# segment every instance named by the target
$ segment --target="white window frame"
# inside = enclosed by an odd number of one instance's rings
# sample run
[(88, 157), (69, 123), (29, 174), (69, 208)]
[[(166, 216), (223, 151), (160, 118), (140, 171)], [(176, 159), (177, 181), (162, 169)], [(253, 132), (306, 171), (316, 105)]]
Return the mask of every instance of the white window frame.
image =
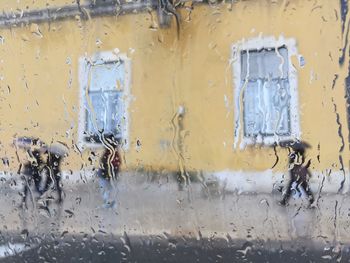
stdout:
[[(249, 145), (254, 145), (258, 144), (267, 145), (271, 145), (276, 142), (284, 140), (296, 139), (300, 139), (301, 133), (300, 129), (299, 116), (298, 84), (297, 71), (292, 62), (292, 57), (298, 58), (299, 57), (297, 50), (295, 39), (291, 38), (287, 39), (281, 36), (277, 39), (273, 37), (258, 37), (247, 40), (244, 39), (232, 45), (232, 61), (234, 93), (234, 149), (238, 147), (242, 149)], [(245, 137), (243, 130), (244, 125), (243, 110), (243, 105), (240, 107), (243, 88), (241, 85), (241, 51), (266, 49), (273, 48), (273, 49), (282, 47), (283, 46), (287, 47), (288, 57), (288, 74), (291, 98), (290, 103), (290, 121), (291, 135), (287, 136), (280, 136), (276, 134), (273, 136), (258, 136), (255, 138), (249, 137)]]
[(79, 59), (79, 82), (80, 90), (79, 99), (80, 103), (79, 112), (78, 139), (78, 144), (79, 148), (83, 150), (86, 148), (100, 148), (104, 146), (100, 143), (94, 143), (88, 142), (84, 140), (85, 124), (86, 116), (85, 95), (85, 91), (88, 86), (89, 72), (89, 65), (102, 61), (108, 63), (112, 62), (123, 61), (125, 67), (125, 71), (123, 91), (124, 110), (123, 115), (125, 122), (122, 128), (122, 134), (121, 138), (123, 143), (122, 144), (123, 149), (126, 150), (129, 148), (129, 128), (130, 122), (129, 115), (130, 93), (131, 69), (131, 60), (124, 54), (120, 54), (116, 51), (119, 49), (115, 49), (115, 51), (110, 51), (98, 52), (90, 56), (84, 56)]

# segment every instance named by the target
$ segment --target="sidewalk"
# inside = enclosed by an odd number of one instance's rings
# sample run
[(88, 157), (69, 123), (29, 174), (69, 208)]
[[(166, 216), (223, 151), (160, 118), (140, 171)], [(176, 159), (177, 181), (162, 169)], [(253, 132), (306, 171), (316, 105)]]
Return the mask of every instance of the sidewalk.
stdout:
[(1, 232), (9, 232), (20, 233), (23, 229), (37, 233), (75, 234), (112, 233), (121, 237), (125, 231), (128, 235), (143, 236), (157, 235), (184, 236), (200, 239), (214, 237), (237, 240), (255, 241), (260, 240), (278, 242), (284, 242), (296, 240), (312, 240), (322, 246), (339, 242), (350, 244), (349, 230), (350, 196), (333, 194), (316, 195), (317, 205), (314, 209), (306, 209), (306, 203), (300, 199), (292, 199), (288, 207), (281, 207), (277, 203), (281, 198), (280, 194), (247, 194), (221, 193), (214, 189), (207, 189), (198, 183), (193, 183), (182, 191), (179, 191), (176, 182), (165, 178), (155, 182), (148, 182), (146, 178), (142, 178), (129, 174), (120, 178), (116, 188), (116, 194), (118, 201), (118, 206), (114, 209), (108, 209), (102, 208), (102, 200), (99, 192), (98, 183), (90, 180), (86, 183), (64, 185), (66, 196), (62, 208), (55, 204), (51, 205), (51, 216), (41, 209), (35, 210), (30, 204), (28, 212), (18, 208), (21, 198), (18, 193), (19, 185), (11, 187), (6, 183), (0, 184), (0, 206)]

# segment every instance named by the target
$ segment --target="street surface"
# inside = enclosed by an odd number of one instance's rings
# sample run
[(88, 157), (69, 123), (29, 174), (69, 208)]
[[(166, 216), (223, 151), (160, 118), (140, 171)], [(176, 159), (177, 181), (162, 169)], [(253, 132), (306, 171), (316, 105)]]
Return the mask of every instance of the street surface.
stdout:
[(0, 252), (0, 261), (9, 262), (49, 262), (75, 262), (79, 260), (86, 262), (239, 262), (317, 262), (329, 261), (348, 262), (350, 241), (349, 228), (350, 199), (348, 195), (325, 194), (316, 196), (317, 204), (312, 208), (307, 208), (306, 203), (303, 199), (292, 199), (288, 207), (279, 207), (280, 194), (241, 194), (220, 192), (220, 189), (203, 187), (200, 183), (194, 183), (180, 191), (175, 181), (166, 179), (151, 181), (145, 177), (141, 178), (129, 175), (121, 178), (115, 186), (116, 208), (102, 208), (102, 200), (97, 182), (91, 181), (80, 183), (64, 182), (65, 198), (61, 207), (53, 199), (48, 211), (40, 207), (40, 201), (28, 202), (28, 209), (21, 209), (20, 204), (20, 181), (10, 182), (4, 179), (0, 187), (0, 217), (1, 221)]

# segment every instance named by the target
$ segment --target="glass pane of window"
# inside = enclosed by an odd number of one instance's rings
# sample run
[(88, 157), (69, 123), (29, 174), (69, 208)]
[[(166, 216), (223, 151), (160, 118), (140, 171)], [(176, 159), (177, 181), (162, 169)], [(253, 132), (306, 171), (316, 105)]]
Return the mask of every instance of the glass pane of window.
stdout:
[(124, 73), (125, 75), (124, 63), (119, 61), (115, 62), (112, 62), (90, 65), (90, 83), (88, 92), (89, 102), (85, 101), (86, 109), (86, 131), (91, 137), (91, 135), (99, 142), (98, 135), (100, 132), (107, 133), (111, 133), (121, 138), (122, 126), (122, 120), (124, 111), (123, 102), (121, 98), (124, 87)]
[(123, 63), (118, 62), (109, 63), (99, 64), (91, 66), (90, 73), (90, 84), (89, 89), (90, 91), (103, 90), (122, 90), (124, 83), (124, 67)]
[(277, 49), (269, 49), (255, 50), (243, 51), (241, 54), (241, 75), (242, 79), (248, 78), (251, 79), (265, 78), (263, 79), (288, 78), (288, 53), (286, 47), (282, 47)]
[(110, 133), (116, 134), (120, 132), (120, 128), (122, 113), (123, 112), (122, 105), (120, 97), (120, 92), (92, 92), (88, 94), (91, 102), (92, 109), (89, 109), (89, 106), (87, 106), (88, 110), (87, 111), (87, 131), (91, 134), (95, 134), (99, 132)]
[(266, 136), (271, 136), (275, 134), (280, 135), (290, 135), (290, 103), (289, 84), (287, 80), (273, 80), (271, 81), (259, 80), (257, 81), (249, 81), (244, 89), (244, 130), (245, 136), (255, 136), (259, 135)]

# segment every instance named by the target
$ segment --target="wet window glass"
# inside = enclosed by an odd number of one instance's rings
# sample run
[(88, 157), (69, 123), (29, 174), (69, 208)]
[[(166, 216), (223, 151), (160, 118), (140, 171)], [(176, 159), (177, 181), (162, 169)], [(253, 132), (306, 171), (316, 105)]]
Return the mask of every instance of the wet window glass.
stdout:
[(0, 262), (241, 262), (350, 262), (350, 257), (350, 66), (350, 0), (0, 0)]

